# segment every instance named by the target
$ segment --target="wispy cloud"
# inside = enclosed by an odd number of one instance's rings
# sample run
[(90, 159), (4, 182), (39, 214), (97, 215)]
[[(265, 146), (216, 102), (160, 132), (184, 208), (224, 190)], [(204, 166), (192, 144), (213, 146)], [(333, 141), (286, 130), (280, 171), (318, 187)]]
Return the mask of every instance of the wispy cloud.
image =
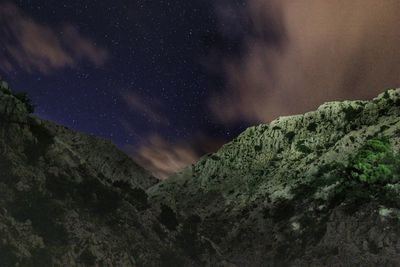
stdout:
[[(368, 98), (387, 87), (400, 86), (400, 54), (398, 50), (400, 46), (399, 24), (400, 2), (396, 0), (377, 1), (373, 0), (343, 0), (331, 1), (309, 0), (248, 0), (246, 8), (240, 10), (247, 18), (243, 20), (251, 30), (245, 31), (239, 29), (239, 34), (244, 34), (244, 54), (239, 58), (226, 58), (223, 65), (223, 71), (227, 81), (226, 91), (214, 95), (210, 101), (210, 107), (220, 121), (226, 124), (237, 121), (263, 122), (269, 121), (280, 115), (299, 113), (313, 109), (321, 103), (330, 100)], [(235, 11), (221, 15), (223, 25), (230, 25), (227, 20), (238, 20)], [(232, 7), (229, 1), (219, 0), (219, 9), (222, 4)], [(232, 32), (232, 26), (227, 30)]]
[(1, 3), (0, 8), (0, 70), (7, 72), (21, 70), (27, 72), (39, 72), (47, 74), (54, 70), (69, 67), (76, 67), (80, 61), (86, 61), (98, 67), (103, 65), (108, 57), (108, 53), (106, 49), (97, 46), (94, 41), (80, 34), (78, 30), (74, 26), (70, 25), (58, 28), (48, 26), (40, 23), (31, 18), (15, 5), (11, 3)]
[(183, 142), (172, 144), (166, 142), (163, 138), (158, 135), (153, 135), (143, 144), (140, 147), (133, 155), (133, 159), (138, 163), (147, 169), (160, 179), (164, 179), (176, 172), (183, 169), (191, 164), (195, 163), (199, 156), (190, 144)]
[(126, 105), (133, 111), (139, 113), (144, 116), (152, 122), (165, 125), (170, 123), (167, 117), (163, 115), (161, 111), (159, 111), (161, 105), (159, 101), (155, 99), (149, 100), (151, 99), (146, 99), (132, 92), (122, 94), (122, 97)]
[(167, 178), (173, 174), (197, 162), (200, 157), (207, 153), (215, 152), (225, 141), (208, 137), (204, 135), (200, 134), (195, 135), (191, 140), (180, 140), (176, 142), (169, 142), (158, 134), (151, 134), (147, 140), (142, 142), (138, 147), (129, 146), (125, 148), (135, 161), (146, 169), (153, 173), (154, 176), (163, 179)]

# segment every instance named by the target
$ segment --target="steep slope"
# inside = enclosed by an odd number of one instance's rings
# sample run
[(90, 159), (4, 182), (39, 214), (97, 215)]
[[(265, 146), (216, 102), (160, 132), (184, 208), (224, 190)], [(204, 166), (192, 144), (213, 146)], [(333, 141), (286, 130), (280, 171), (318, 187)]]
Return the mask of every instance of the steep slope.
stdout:
[(225, 265), (246, 266), (376, 266), (381, 264), (385, 266), (400, 266), (400, 163), (398, 153), (400, 146), (400, 90), (390, 90), (371, 101), (351, 101), (326, 103), (313, 112), (302, 115), (279, 118), (270, 124), (250, 128), (215, 154), (206, 156), (196, 164), (171, 178), (149, 189), (152, 203), (169, 206), (174, 210), (182, 226), (176, 233), (178, 246), (196, 250), (187, 252), (202, 265), (214, 266), (221, 262)]
[(250, 128), (215, 154), (205, 156), (197, 163), (163, 182), (159, 182), (106, 140), (78, 133), (35, 117), (29, 114), (31, 107), (26, 97), (13, 94), (0, 84), (0, 266), (261, 266), (400, 266), (400, 90), (389, 90), (372, 101), (350, 101), (325, 103), (318, 110), (301, 115), (280, 118), (269, 124)]
[(144, 190), (155, 183), (156, 179), (108, 142), (91, 136), (80, 134), (29, 115), (29, 104), (23, 96), (14, 94), (2, 87), (0, 91), (0, 266), (91, 266), (98, 264), (105, 266), (144, 266), (160, 264), (164, 246), (169, 244), (166, 240), (163, 244), (154, 229), (163, 230), (155, 215), (148, 209), (147, 196)]

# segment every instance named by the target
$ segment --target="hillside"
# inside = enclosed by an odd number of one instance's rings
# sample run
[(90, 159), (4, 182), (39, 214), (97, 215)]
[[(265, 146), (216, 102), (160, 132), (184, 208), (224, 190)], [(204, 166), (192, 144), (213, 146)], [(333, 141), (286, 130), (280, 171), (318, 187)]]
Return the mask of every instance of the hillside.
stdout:
[(351, 101), (326, 103), (315, 111), (300, 115), (280, 118), (268, 124), (250, 128), (215, 154), (205, 156), (197, 163), (167, 180), (160, 182), (118, 150), (108, 141), (75, 132), (31, 115), (27, 101), (2, 86), (0, 95), (0, 266), (171, 266), (400, 266), (400, 90), (389, 90), (370, 101)]
[[(300, 115), (280, 118), (269, 124), (250, 128), (215, 154), (206, 156), (193, 166), (148, 190), (151, 196), (151, 202), (171, 206), (184, 222), (191, 225), (192, 236), (203, 245), (212, 244), (213, 250), (207, 251), (197, 245), (194, 255), (205, 255), (201, 259), (209, 259), (209, 254), (214, 253), (210, 266), (222, 261), (239, 266), (376, 266), (381, 264), (385, 266), (400, 266), (400, 162), (397, 154), (400, 147), (400, 90), (389, 90), (371, 101), (351, 101), (326, 103), (315, 111)], [(189, 221), (196, 217), (195, 224)], [(195, 247), (189, 243), (186, 247)]]
[[(26, 100), (2, 88), (0, 92), (0, 251), (0, 266), (78, 266), (93, 266), (97, 263), (106, 266), (129, 266), (157, 264), (162, 250), (159, 239), (152, 227), (160, 227), (155, 216), (148, 209), (146, 189), (158, 181), (150, 174), (113, 146), (111, 142), (75, 132), (68, 129), (37, 118), (29, 114), (29, 104), (21, 100)], [(153, 247), (160, 247), (155, 252)]]

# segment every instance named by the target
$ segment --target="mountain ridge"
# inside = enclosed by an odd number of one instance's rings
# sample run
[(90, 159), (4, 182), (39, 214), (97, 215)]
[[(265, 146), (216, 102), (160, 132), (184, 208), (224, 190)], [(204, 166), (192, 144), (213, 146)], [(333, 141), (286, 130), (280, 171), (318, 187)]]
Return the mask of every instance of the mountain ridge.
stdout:
[[(254, 231), (269, 237), (269, 240), (282, 239), (282, 230), (276, 230), (269, 234), (267, 229), (273, 229), (282, 222), (269, 221), (265, 214), (276, 213), (282, 209), (292, 210), (290, 215), (282, 215), (286, 222), (286, 228), (294, 227), (300, 231), (305, 227), (304, 232), (313, 233), (302, 221), (318, 221), (318, 214), (325, 213), (326, 218), (336, 212), (341, 214), (340, 201), (328, 205), (338, 205), (332, 209), (324, 206), (330, 197), (334, 198), (337, 183), (348, 183), (339, 179), (330, 183), (321, 180), (319, 176), (326, 176), (332, 171), (346, 172), (351, 158), (372, 138), (383, 136), (388, 137), (395, 151), (399, 150), (399, 132), (400, 122), (399, 118), (400, 90), (387, 90), (372, 101), (355, 101), (333, 102), (323, 104), (315, 111), (304, 114), (280, 118), (268, 124), (249, 128), (236, 139), (222, 147), (218, 152), (203, 158), (196, 164), (171, 178), (156, 185), (148, 190), (151, 202), (167, 204), (178, 212), (190, 217), (192, 213), (202, 218), (203, 232), (198, 231), (202, 234), (213, 233), (210, 229), (211, 225), (219, 225), (224, 236), (219, 236), (219, 246), (229, 248), (226, 252), (228, 258), (240, 263), (238, 266), (263, 266), (262, 262), (268, 262), (273, 266), (307, 266), (315, 264), (326, 267), (326, 262), (314, 262), (297, 259), (296, 264), (280, 259), (282, 251), (296, 251), (296, 248), (284, 242), (271, 242), (274, 249), (266, 250), (248, 242), (237, 250), (229, 243), (240, 244), (240, 235), (245, 235)], [(348, 266), (375, 266), (376, 259), (366, 257), (365, 252), (353, 255), (354, 260), (347, 263), (340, 259), (331, 260), (330, 264), (342, 263)], [(323, 201), (308, 217), (301, 216), (301, 207)], [(320, 184), (318, 190), (312, 193), (320, 195), (315, 200), (311, 194), (300, 197), (306, 189), (316, 181)], [(222, 224), (228, 217), (233, 221), (240, 220), (241, 224), (233, 223), (224, 230)], [(259, 235), (244, 239), (261, 243)], [(329, 227), (325, 222), (314, 226), (325, 230)], [(394, 255), (392, 264), (398, 264), (400, 259)], [(254, 251), (263, 251), (264, 256), (254, 255)], [(395, 204), (395, 214), (399, 214), (399, 203)], [(368, 211), (385, 209), (378, 205)], [(242, 260), (236, 255), (247, 254)], [(330, 244), (336, 252), (338, 245)], [(289, 253), (286, 257), (300, 257)], [(322, 212), (316, 210), (322, 204)], [(308, 244), (297, 244), (298, 248)], [(243, 213), (252, 218), (242, 217)], [(364, 187), (360, 182), (356, 187)], [(399, 237), (398, 226), (397, 233), (393, 235)], [(338, 217), (347, 218), (343, 214)], [(363, 237), (353, 237), (358, 240)]]
[(107, 141), (78, 133), (30, 115), (29, 102), (0, 86), (0, 266), (97, 266), (377, 266), (398, 266), (400, 259), (400, 167), (400, 89), (387, 91), (370, 101), (348, 101), (324, 103), (317, 110), (300, 115), (282, 117), (270, 123), (249, 128), (217, 152), (202, 158), (198, 162), (164, 181), (158, 181)]

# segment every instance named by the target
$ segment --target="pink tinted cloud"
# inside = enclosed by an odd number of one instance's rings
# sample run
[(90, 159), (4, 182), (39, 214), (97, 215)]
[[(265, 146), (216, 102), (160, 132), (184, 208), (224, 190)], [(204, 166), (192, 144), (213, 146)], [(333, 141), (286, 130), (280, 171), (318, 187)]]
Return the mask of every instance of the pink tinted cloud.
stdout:
[(187, 140), (179, 140), (174, 142), (170, 142), (157, 133), (148, 135), (150, 136), (146, 139), (142, 139), (138, 147), (130, 146), (125, 147), (125, 149), (131, 156), (133, 160), (151, 172), (156, 178), (165, 179), (174, 174), (197, 162), (201, 156), (217, 151), (226, 141), (216, 138), (210, 137), (200, 133), (196, 134)]
[(94, 42), (88, 38), (80, 34), (77, 29), (70, 25), (58, 29), (39, 23), (27, 15), (15, 5), (10, 3), (2, 3), (0, 6), (0, 29), (1, 37), (0, 42), (2, 49), (0, 52), (0, 69), (6, 72), (21, 70), (27, 72), (39, 72), (47, 74), (54, 70), (69, 67), (76, 67), (80, 61), (86, 61), (91, 63), (97, 67), (102, 66), (106, 61), (108, 57), (108, 53), (106, 49), (96, 46)]
[(272, 45), (259, 34), (248, 35), (245, 40), (245, 55), (235, 59), (226, 59), (223, 68), (228, 83), (224, 92), (216, 94), (210, 98), (210, 108), (221, 122), (228, 124), (236, 121), (267, 122), (278, 116), (304, 112), (315, 108), (323, 102), (332, 100), (355, 99), (363, 99), (372, 97), (386, 88), (400, 86), (400, 54), (398, 50), (400, 46), (400, 1), (394, 0), (377, 1), (373, 0), (343, 0), (331, 1), (309, 0), (249, 0), (246, 11), (249, 23), (256, 33), (263, 33), (268, 27), (278, 29), (284, 42), (278, 46)]
[(194, 151), (193, 146), (186, 142), (182, 142), (170, 144), (157, 134), (150, 136), (147, 142), (143, 143), (139, 148), (132, 156), (135, 161), (151, 172), (156, 178), (165, 179), (175, 173), (196, 162), (199, 157), (199, 155)]

